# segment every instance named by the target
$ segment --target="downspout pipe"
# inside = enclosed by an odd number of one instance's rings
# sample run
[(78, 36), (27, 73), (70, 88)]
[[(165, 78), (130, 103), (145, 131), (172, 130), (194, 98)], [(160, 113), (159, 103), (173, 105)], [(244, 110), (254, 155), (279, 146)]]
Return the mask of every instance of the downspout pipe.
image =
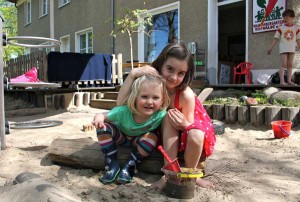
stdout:
[(5, 128), (5, 118), (4, 99), (4, 94), (3, 73), (3, 69), (4, 65), (3, 60), (3, 47), (2, 49), (3, 43), (3, 31), (2, 33), (3, 23), (2, 18), (1, 16), (0, 23), (0, 36), (1, 34), (0, 43), (1, 46), (0, 51), (0, 89), (0, 126), (0, 130), (1, 148), (0, 150), (2, 150), (6, 149), (6, 145)]
[[(111, 0), (111, 30), (115, 29), (114, 28), (115, 14), (115, 4), (114, 0)], [(114, 36), (111, 36), (111, 48), (112, 54), (115, 54), (115, 40)]]
[[(54, 39), (55, 38), (54, 34), (55, 36), (54, 32), (55, 34), (54, 29), (54, 0), (50, 0), (50, 4), (49, 4), (50, 6), (50, 10), (49, 8), (50, 12), (50, 38)], [(52, 46), (51, 51), (55, 51), (55, 48), (53, 47)]]

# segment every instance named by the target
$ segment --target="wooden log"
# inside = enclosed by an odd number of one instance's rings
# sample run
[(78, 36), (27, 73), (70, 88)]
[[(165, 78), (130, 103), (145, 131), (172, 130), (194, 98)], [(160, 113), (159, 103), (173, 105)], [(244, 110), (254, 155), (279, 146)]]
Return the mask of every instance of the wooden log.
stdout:
[(60, 98), (59, 102), (60, 106), (62, 109), (66, 109), (67, 108), (65, 100), (66, 99), (64, 94), (59, 96), (61, 97)]
[(237, 122), (237, 111), (238, 105), (225, 105), (225, 119), (226, 123), (231, 124), (233, 124)]
[(271, 127), (271, 122), (273, 121), (280, 120), (282, 119), (281, 108), (282, 107), (274, 106), (266, 106), (265, 109), (265, 125), (269, 127)]
[(213, 113), (212, 106), (211, 104), (203, 104), (204, 107), (207, 112), (207, 114), (210, 116), (208, 117), (212, 117)]
[(54, 95), (54, 108), (57, 110), (61, 109), (60, 108), (60, 95)]
[(296, 127), (297, 126), (299, 121), (298, 122), (299, 114), (299, 108), (297, 107), (285, 107), (281, 109), (282, 111), (282, 120), (284, 120), (291, 121), (292, 123), (292, 127)]
[(249, 123), (250, 119), (250, 117), (249, 106), (238, 106), (238, 120), (239, 124), (244, 125), (248, 123)]
[(95, 92), (91, 92), (90, 95), (90, 100), (95, 99), (96, 99), (97, 94)]
[(101, 92), (97, 92), (96, 97), (96, 99), (101, 99), (102, 95), (102, 93)]
[(213, 113), (213, 117), (212, 115), (213, 119), (214, 119), (218, 120), (223, 121), (225, 117), (225, 109), (224, 104), (214, 104), (212, 105)]
[(43, 108), (47, 107), (45, 105), (45, 97), (43, 92), (36, 91), (38, 92), (35, 93), (36, 99), (36, 104), (35, 106), (39, 108)]
[(89, 106), (89, 101), (90, 93), (88, 92), (84, 92), (83, 95), (83, 105), (87, 106), (88, 104)]
[(252, 125), (257, 126), (263, 125), (265, 121), (265, 106), (250, 106), (250, 121)]
[(80, 107), (82, 104), (82, 100), (83, 98), (82, 93), (75, 93), (74, 98), (74, 104), (76, 107)]
[[(67, 166), (79, 168), (88, 168), (100, 170), (104, 170), (105, 166), (104, 156), (102, 152), (98, 143), (90, 138), (68, 139), (61, 139), (59, 138), (52, 141), (48, 153), (51, 160), (55, 163)], [(138, 167), (138, 169), (144, 172), (153, 174), (157, 174), (161, 173), (161, 168), (163, 167), (164, 163), (162, 154), (155, 150), (150, 157), (144, 159), (142, 163)], [(131, 149), (118, 146), (118, 161), (123, 165), (128, 158), (131, 152)]]

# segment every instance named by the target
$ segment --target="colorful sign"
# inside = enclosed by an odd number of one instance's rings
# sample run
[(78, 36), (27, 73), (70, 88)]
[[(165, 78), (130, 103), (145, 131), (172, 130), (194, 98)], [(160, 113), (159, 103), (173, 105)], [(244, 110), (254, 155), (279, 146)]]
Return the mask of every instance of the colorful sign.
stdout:
[[(277, 0), (277, 1), (269, 15), (269, 16), (264, 19), (267, 7), (271, 0), (253, 0), (253, 33), (257, 33), (276, 30), (283, 22), (282, 14), (286, 9), (286, 0)], [(262, 23), (263, 19), (265, 21)]]

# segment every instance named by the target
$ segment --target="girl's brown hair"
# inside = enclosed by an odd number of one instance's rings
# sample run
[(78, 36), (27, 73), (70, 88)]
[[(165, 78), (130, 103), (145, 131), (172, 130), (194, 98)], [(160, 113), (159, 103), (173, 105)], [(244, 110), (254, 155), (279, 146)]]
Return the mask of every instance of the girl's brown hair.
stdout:
[(171, 43), (166, 46), (159, 55), (152, 63), (152, 65), (161, 75), (161, 70), (163, 65), (168, 58), (171, 57), (175, 58), (182, 61), (184, 60), (187, 62), (188, 68), (188, 69), (182, 82), (178, 87), (179, 90), (185, 89), (186, 87), (190, 85), (193, 79), (195, 66), (194, 67), (193, 57), (189, 50), (187, 48), (184, 43), (180, 42), (182, 43)]
[(291, 9), (286, 9), (282, 14), (283, 17), (288, 16), (293, 18), (294, 16), (295, 18), (295, 12)]

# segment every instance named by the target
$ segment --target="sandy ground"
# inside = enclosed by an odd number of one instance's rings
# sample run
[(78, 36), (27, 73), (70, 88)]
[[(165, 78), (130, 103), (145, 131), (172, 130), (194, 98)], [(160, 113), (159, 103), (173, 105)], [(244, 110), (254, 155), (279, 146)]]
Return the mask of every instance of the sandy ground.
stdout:
[[(262, 202), (267, 201), (277, 202), (294, 201), (300, 201), (300, 137), (299, 126), (293, 129), (293, 135), (286, 139), (274, 139), (272, 131), (267, 129), (263, 126), (259, 127), (254, 127), (250, 125), (243, 126), (236, 124), (226, 126), (225, 134), (218, 136), (214, 154), (207, 160), (206, 178), (214, 182), (216, 186), (215, 190), (196, 188), (194, 198), (186, 201), (223, 201), (227, 202), (238, 201)], [(12, 183), (16, 176), (25, 171), (30, 171), (40, 175), (45, 181), (69, 190), (72, 196), (82, 201), (171, 201), (175, 200), (165, 196), (165, 194), (150, 190), (148, 186), (161, 177), (139, 172), (132, 183), (125, 185), (103, 185), (97, 180), (102, 171), (87, 169), (77, 169), (56, 165), (47, 157), (50, 144), (55, 138), (75, 138), (90, 137), (96, 140), (95, 131), (82, 132), (82, 125), (90, 123), (95, 113), (102, 111), (98, 109), (84, 108), (70, 111), (50, 111), (46, 114), (9, 118), (9, 121), (20, 121), (40, 119), (64, 121), (62, 125), (50, 128), (30, 129), (12, 129), (10, 134), (6, 136), (7, 148), (0, 152), (0, 201), (6, 201), (8, 193), (17, 195), (16, 186)], [(10, 201), (25, 201), (25, 199), (15, 197)]]

